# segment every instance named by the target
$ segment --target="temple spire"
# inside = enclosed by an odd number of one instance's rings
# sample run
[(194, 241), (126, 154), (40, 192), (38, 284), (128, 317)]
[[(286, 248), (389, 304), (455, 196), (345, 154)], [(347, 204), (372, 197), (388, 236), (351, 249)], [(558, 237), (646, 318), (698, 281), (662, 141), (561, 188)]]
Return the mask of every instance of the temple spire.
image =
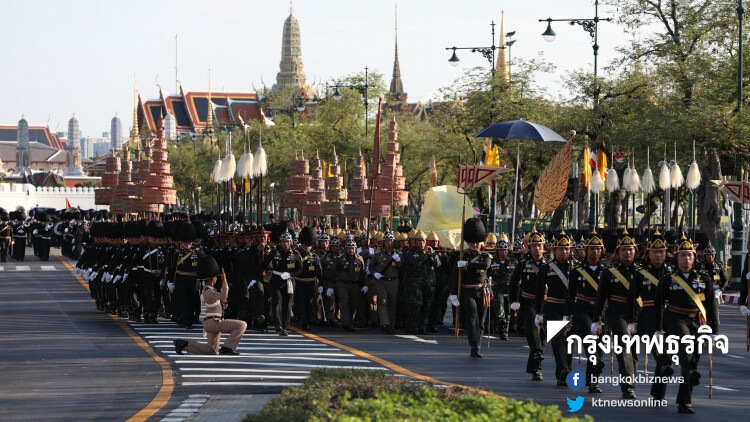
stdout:
[(400, 101), (402, 101), (401, 96), (404, 94), (403, 83), (401, 79), (400, 67), (398, 55), (398, 36), (397, 13), (397, 3), (395, 9), (395, 50), (393, 71), (392, 78), (389, 91)]
[(499, 44), (498, 44), (500, 48), (497, 60), (496, 68), (496, 72), (497, 76), (503, 79), (505, 83), (509, 83), (508, 56), (505, 37), (504, 24), (504, 9), (501, 13), (500, 29), (499, 40)]
[(137, 109), (138, 104), (137, 95), (136, 80), (134, 76), (134, 97), (133, 120), (133, 125), (131, 131), (131, 142), (133, 142), (139, 138), (138, 107)]
[(209, 78), (208, 101), (207, 118), (206, 123), (206, 130), (207, 130), (212, 127), (214, 123), (213, 120), (213, 106), (211, 92), (211, 72), (209, 67)]

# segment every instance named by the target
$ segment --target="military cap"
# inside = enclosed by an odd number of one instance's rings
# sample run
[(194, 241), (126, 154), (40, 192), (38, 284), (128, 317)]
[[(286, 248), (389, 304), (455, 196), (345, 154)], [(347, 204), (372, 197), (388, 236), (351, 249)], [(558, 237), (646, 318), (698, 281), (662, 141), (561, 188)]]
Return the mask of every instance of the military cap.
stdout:
[(630, 236), (626, 229), (620, 237), (619, 240), (618, 238), (617, 244), (615, 249), (622, 247), (633, 247), (637, 249), (637, 244), (634, 238)]
[(356, 248), (357, 246), (353, 239), (351, 239), (347, 241), (345, 245), (346, 248)]
[(704, 255), (716, 255), (716, 250), (709, 240), (707, 245), (704, 250)]
[(543, 234), (540, 233), (533, 229), (532, 232), (528, 233), (528, 243), (529, 245), (534, 244), (544, 244), (546, 241)]
[(418, 230), (414, 235), (413, 237), (415, 240), (420, 239), (424, 240), (425, 238), (426, 240), (427, 236), (425, 232), (421, 230)]
[(280, 235), (279, 239), (282, 240), (287, 240), (291, 241), (292, 239), (292, 237), (291, 233), (287, 230), (286, 230)]
[(514, 249), (516, 247), (523, 247), (523, 238), (521, 237), (516, 237), (518, 238), (514, 241), (513, 245)]
[(579, 242), (575, 245), (575, 249), (577, 250), (581, 250), (585, 249), (585, 241), (583, 236), (581, 236), (581, 238)]
[(383, 238), (384, 242), (385, 240), (389, 240), (394, 241), (395, 239), (394, 235), (393, 233), (389, 231), (384, 234)]
[(322, 234), (318, 236), (318, 241), (330, 241), (330, 239), (327, 233), (322, 233)]
[(317, 242), (318, 238), (317, 238), (315, 230), (309, 226), (305, 226), (301, 231), (299, 237), (299, 242), (304, 245), (313, 245)]
[(602, 239), (596, 231), (595, 228), (589, 235), (585, 242), (584, 247), (600, 247), (604, 248), (604, 244)]
[(667, 250), (668, 246), (665, 238), (661, 234), (657, 228), (647, 246), (648, 250)]
[(489, 233), (486, 238), (485, 241), (485, 243), (497, 243), (497, 238), (494, 233)]
[(338, 237), (334, 236), (332, 236), (330, 242), (330, 246), (340, 246), (340, 241)]
[(434, 231), (430, 231), (426, 239), (430, 241), (439, 241), (439, 237), (438, 236)]
[(694, 244), (690, 240), (685, 237), (684, 231), (682, 236), (675, 246), (674, 253), (677, 254), (680, 252), (691, 252), (695, 253), (696, 252)]
[(562, 231), (553, 244), (552, 247), (556, 247), (569, 248), (573, 246), (573, 244), (569, 236), (563, 231)]
[(415, 234), (417, 233), (417, 231), (416, 229), (412, 229), (408, 234), (408, 239), (413, 239)]
[(202, 280), (210, 279), (214, 277), (218, 277), (220, 274), (220, 270), (218, 265), (216, 261), (212, 256), (208, 255), (203, 255), (198, 258), (197, 279)]

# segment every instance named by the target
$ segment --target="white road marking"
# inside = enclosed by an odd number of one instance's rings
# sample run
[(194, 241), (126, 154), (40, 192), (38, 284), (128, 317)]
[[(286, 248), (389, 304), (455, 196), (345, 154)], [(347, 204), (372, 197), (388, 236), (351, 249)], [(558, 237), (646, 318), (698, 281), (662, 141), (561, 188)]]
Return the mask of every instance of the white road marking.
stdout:
[[(711, 387), (711, 388), (723, 391), (738, 391), (738, 390), (725, 387), (715, 386), (715, 385)], [(708, 385), (704, 385), (704, 387), (709, 388), (709, 386)]]
[(209, 386), (286, 386), (298, 386), (302, 383), (285, 383), (263, 382), (223, 382), (209, 381), (207, 382), (185, 382), (181, 385), (188, 386), (200, 386), (204, 385)]
[(726, 354), (726, 356), (727, 356), (739, 359), (743, 359), (747, 358), (745, 356), (741, 356), (730, 354)]
[(395, 337), (397, 337), (415, 341), (420, 342), (432, 344), (438, 344), (436, 340), (428, 340), (420, 338), (415, 335), (395, 335)]
[[(218, 364), (239, 365), (262, 366), (269, 366), (278, 367), (281, 365), (287, 367), (314, 368), (324, 368), (359, 369), (388, 370), (384, 367), (374, 366), (359, 366), (339, 365), (317, 364), (308, 364), (289, 362), (285, 362), (280, 364), (275, 362), (242, 361), (236, 360), (232, 361), (204, 360), (176, 360), (175, 364)], [(181, 357), (185, 356), (175, 355)]]
[(308, 377), (307, 375), (292, 375), (294, 376), (286, 375), (277, 375), (255, 374), (228, 374), (224, 375), (208, 374), (181, 374), (182, 378), (210, 378), (233, 379), (253, 379), (257, 378), (264, 379), (304, 379)]
[(301, 374), (310, 374), (310, 371), (293, 371), (262, 369), (258, 369), (256, 368), (252, 369), (230, 368), (209, 368), (203, 367), (197, 368), (180, 368), (180, 371), (207, 371), (230, 372), (242, 372), (265, 373), (278, 373)]
[(56, 271), (58, 270), (55, 266), (49, 265), (42, 265), (41, 268), (42, 271)]
[(30, 267), (28, 266), (16, 266), (15, 269), (17, 271), (30, 271)]

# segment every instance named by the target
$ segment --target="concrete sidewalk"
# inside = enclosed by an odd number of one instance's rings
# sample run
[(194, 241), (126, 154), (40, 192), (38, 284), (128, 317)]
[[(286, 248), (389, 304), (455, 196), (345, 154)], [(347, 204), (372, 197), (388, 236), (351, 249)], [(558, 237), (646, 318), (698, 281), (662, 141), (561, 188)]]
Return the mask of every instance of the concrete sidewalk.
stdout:
[(247, 414), (260, 412), (266, 403), (279, 395), (273, 394), (253, 394), (251, 395), (211, 395), (204, 405), (192, 415), (184, 420), (194, 422), (237, 422), (242, 421)]

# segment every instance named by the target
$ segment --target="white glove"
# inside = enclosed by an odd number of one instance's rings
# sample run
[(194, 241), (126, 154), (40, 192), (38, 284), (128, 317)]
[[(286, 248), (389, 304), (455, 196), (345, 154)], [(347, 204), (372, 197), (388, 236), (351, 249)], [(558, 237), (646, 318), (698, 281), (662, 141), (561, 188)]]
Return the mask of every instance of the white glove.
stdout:
[(599, 323), (595, 323), (597, 322), (591, 324), (591, 332), (593, 335), (597, 335), (600, 330), (600, 326)]
[(284, 280), (287, 280), (291, 278), (291, 274), (287, 272), (285, 272), (281, 274), (281, 278)]
[(716, 299), (718, 299), (720, 298), (722, 293), (721, 289), (718, 288), (714, 290), (714, 294)]
[(635, 323), (629, 323), (627, 327), (627, 331), (628, 335), (632, 337), (633, 336), (637, 333), (637, 324)]
[(324, 289), (322, 286), (319, 286), (318, 289), (318, 294), (322, 294)]
[(251, 280), (251, 282), (249, 284), (248, 289), (252, 288), (257, 282), (257, 280)]
[(368, 251), (370, 256), (373, 256), (374, 254), (375, 253), (373, 248), (369, 248)]
[(377, 280), (380, 280), (382, 278), (382, 274), (378, 273), (380, 272), (376, 272), (375, 271), (374, 276)]
[(175, 288), (175, 284), (172, 282), (168, 282), (167, 285), (169, 292), (171, 293), (173, 292)]
[(361, 290), (362, 293), (365, 294), (368, 292), (368, 286), (363, 286)]
[(125, 282), (129, 274), (127, 273), (122, 277), (122, 281)]
[(165, 279), (161, 279), (159, 285), (160, 283), (160, 287), (162, 288), (166, 285), (166, 281)]
[(466, 267), (467, 263), (467, 261), (463, 260), (461, 260), (457, 262), (458, 269), (459, 268), (461, 268)]
[(79, 273), (80, 269), (76, 267), (76, 268), (73, 269), (72, 274), (75, 275), (79, 275)]
[(450, 295), (449, 298), (453, 306), (458, 307), (460, 307), (460, 303), (458, 298), (457, 295)]
[(116, 275), (113, 281), (114, 284), (118, 283), (119, 280), (123, 278), (122, 277), (121, 275), (117, 275), (117, 277)]
[(543, 322), (543, 316), (538, 314), (536, 316), (535, 314), (535, 319), (534, 323), (537, 328), (540, 328), (540, 326)]
[(397, 253), (394, 253), (392, 256), (393, 261), (399, 263), (401, 259)]
[(741, 307), (740, 305), (740, 310), (743, 316), (750, 317), (750, 309), (748, 309), (748, 307), (744, 305), (742, 305)]
[(520, 303), (518, 302), (512, 302), (510, 306), (511, 310), (516, 311), (519, 309), (520, 305)]
[(98, 272), (91, 272), (89, 276), (89, 280), (95, 279), (98, 274)]
[(331, 296), (334, 294), (334, 289), (332, 288), (328, 288), (326, 291), (326, 296), (330, 297)]

